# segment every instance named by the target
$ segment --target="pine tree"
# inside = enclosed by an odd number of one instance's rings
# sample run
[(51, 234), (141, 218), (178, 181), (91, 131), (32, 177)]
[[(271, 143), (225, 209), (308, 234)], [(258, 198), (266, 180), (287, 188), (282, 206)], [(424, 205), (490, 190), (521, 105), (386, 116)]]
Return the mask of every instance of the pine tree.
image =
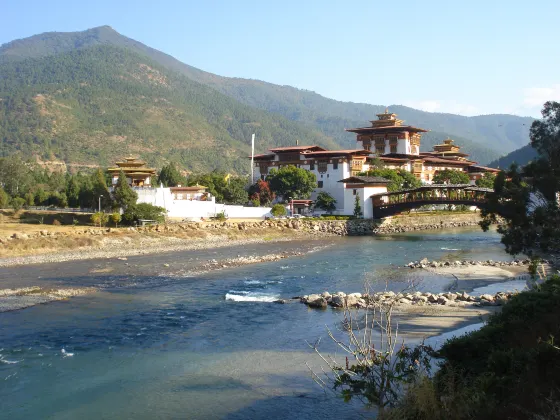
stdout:
[(362, 210), (360, 202), (360, 197), (359, 193), (356, 193), (355, 200), (354, 212), (354, 216), (357, 218), (362, 218), (363, 216)]
[(119, 177), (113, 193), (114, 199), (116, 206), (122, 208), (124, 212), (130, 206), (135, 205), (138, 199), (137, 193), (132, 189), (128, 183), (125, 175), (122, 169), (119, 174)]
[(103, 171), (99, 168), (95, 173), (92, 178), (92, 194), (93, 192), (91, 207), (93, 208), (97, 208), (100, 201), (102, 209), (107, 209), (111, 208), (112, 202), (110, 193), (108, 189)]

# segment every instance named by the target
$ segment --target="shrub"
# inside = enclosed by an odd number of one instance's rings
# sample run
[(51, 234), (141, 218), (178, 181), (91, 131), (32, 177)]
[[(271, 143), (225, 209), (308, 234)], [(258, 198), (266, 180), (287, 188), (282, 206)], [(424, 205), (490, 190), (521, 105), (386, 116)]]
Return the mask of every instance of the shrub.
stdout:
[(271, 212), (272, 215), (277, 217), (286, 215), (286, 209), (284, 205), (280, 204), (276, 204), (272, 207)]
[(153, 220), (160, 223), (165, 221), (165, 214), (166, 210), (162, 207), (156, 206), (146, 203), (140, 203), (128, 207), (123, 215), (123, 219), (127, 222), (131, 224), (136, 223), (140, 220)]
[(25, 204), (25, 200), (23, 198), (19, 197), (16, 197), (12, 199), (11, 204), (12, 209), (13, 207), (14, 212), (17, 212), (22, 209)]
[(91, 217), (91, 222), (100, 227), (108, 222), (109, 218), (109, 217), (106, 213), (102, 212), (95, 212)]
[(227, 216), (225, 212), (226, 211), (222, 211), (222, 212), (217, 213), (214, 218), (219, 221), (223, 221), (227, 220)]
[(116, 228), (117, 226), (118, 228), (118, 224), (121, 220), (121, 215), (119, 212), (115, 212), (111, 214), (110, 218), (113, 224), (114, 222)]

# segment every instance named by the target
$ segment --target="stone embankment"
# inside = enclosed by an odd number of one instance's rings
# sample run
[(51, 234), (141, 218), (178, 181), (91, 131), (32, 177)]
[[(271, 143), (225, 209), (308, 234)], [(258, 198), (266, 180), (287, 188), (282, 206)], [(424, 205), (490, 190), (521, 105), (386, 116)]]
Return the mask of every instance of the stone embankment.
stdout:
[(448, 228), (452, 228), (477, 225), (479, 219), (478, 214), (466, 214), (462, 215), (426, 216), (407, 216), (383, 219), (383, 221), (363, 220), (284, 219), (247, 222), (226, 221), (222, 222), (196, 222), (164, 224), (141, 227), (112, 228), (84, 227), (77, 226), (71, 229), (59, 230), (39, 230), (35, 232), (27, 233), (16, 232), (0, 238), (0, 245), (13, 240), (24, 240), (42, 238), (56, 238), (66, 236), (99, 236), (130, 232), (162, 234), (186, 233), (196, 231), (214, 233), (233, 231), (263, 230), (270, 229), (281, 231), (288, 229), (298, 231), (310, 235), (333, 235), (337, 236), (381, 234)]
[[(409, 262), (405, 267), (413, 269), (417, 269), (447, 267), (481, 266), (501, 267), (512, 266), (527, 266), (531, 263), (529, 259), (507, 261), (495, 261), (491, 260), (483, 261), (470, 260), (442, 261), (431, 261), (425, 258), (419, 261)], [(548, 264), (548, 261), (544, 260), (543, 259), (542, 264)]]
[[(504, 304), (516, 293), (510, 292), (500, 292), (493, 295), (487, 294), (483, 294), (479, 296), (472, 296), (465, 292), (457, 293), (452, 292), (442, 293), (419, 292), (407, 293), (397, 293), (390, 291), (371, 294), (352, 293), (348, 294), (340, 292), (331, 295), (328, 291), (321, 294), (314, 294), (291, 298), (301, 302), (312, 308), (327, 308), (327, 306), (344, 309), (349, 308), (362, 308), (375, 307), (381, 305), (386, 307), (389, 305), (415, 305), (419, 306), (442, 305), (454, 307), (487, 306), (499, 306)], [(288, 303), (290, 300), (278, 300), (277, 303)]]

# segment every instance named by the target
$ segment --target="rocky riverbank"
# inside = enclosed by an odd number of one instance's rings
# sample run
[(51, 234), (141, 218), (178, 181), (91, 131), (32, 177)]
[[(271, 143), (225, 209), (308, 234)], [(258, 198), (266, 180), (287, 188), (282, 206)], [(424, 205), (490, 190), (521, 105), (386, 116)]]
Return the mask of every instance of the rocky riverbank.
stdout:
[[(497, 267), (510, 267), (529, 266), (531, 260), (527, 259), (520, 260), (518, 259), (511, 261), (501, 261), (485, 260), (487, 261), (471, 260), (439, 261), (435, 260), (431, 261), (426, 258), (419, 261), (410, 262), (405, 266), (412, 269), (438, 268), (441, 267), (459, 267), (474, 266)], [(543, 259), (542, 264), (548, 264), (548, 261), (544, 260)]]
[[(347, 294), (343, 292), (338, 292), (334, 294), (327, 292), (320, 294), (313, 294), (300, 297), (295, 297), (291, 300), (298, 300), (310, 307), (323, 309), (329, 306), (336, 308), (365, 308), (383, 305), (416, 305), (420, 306), (439, 305), (444, 305), (454, 307), (485, 306), (500, 306), (504, 304), (514, 295), (519, 292), (500, 292), (493, 295), (489, 294), (484, 294), (477, 296), (470, 295), (465, 292), (458, 293), (450, 292), (436, 294), (428, 292), (398, 293), (388, 291), (369, 294), (353, 293)], [(288, 303), (290, 300), (278, 300), (277, 303)]]

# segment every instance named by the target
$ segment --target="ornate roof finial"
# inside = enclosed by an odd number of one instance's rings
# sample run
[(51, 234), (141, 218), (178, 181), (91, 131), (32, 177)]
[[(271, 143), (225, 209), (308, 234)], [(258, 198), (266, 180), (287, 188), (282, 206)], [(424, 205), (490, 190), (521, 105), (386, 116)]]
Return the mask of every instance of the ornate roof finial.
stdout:
[(388, 114), (389, 112), (388, 107), (386, 107), (385, 112), (385, 114)]

